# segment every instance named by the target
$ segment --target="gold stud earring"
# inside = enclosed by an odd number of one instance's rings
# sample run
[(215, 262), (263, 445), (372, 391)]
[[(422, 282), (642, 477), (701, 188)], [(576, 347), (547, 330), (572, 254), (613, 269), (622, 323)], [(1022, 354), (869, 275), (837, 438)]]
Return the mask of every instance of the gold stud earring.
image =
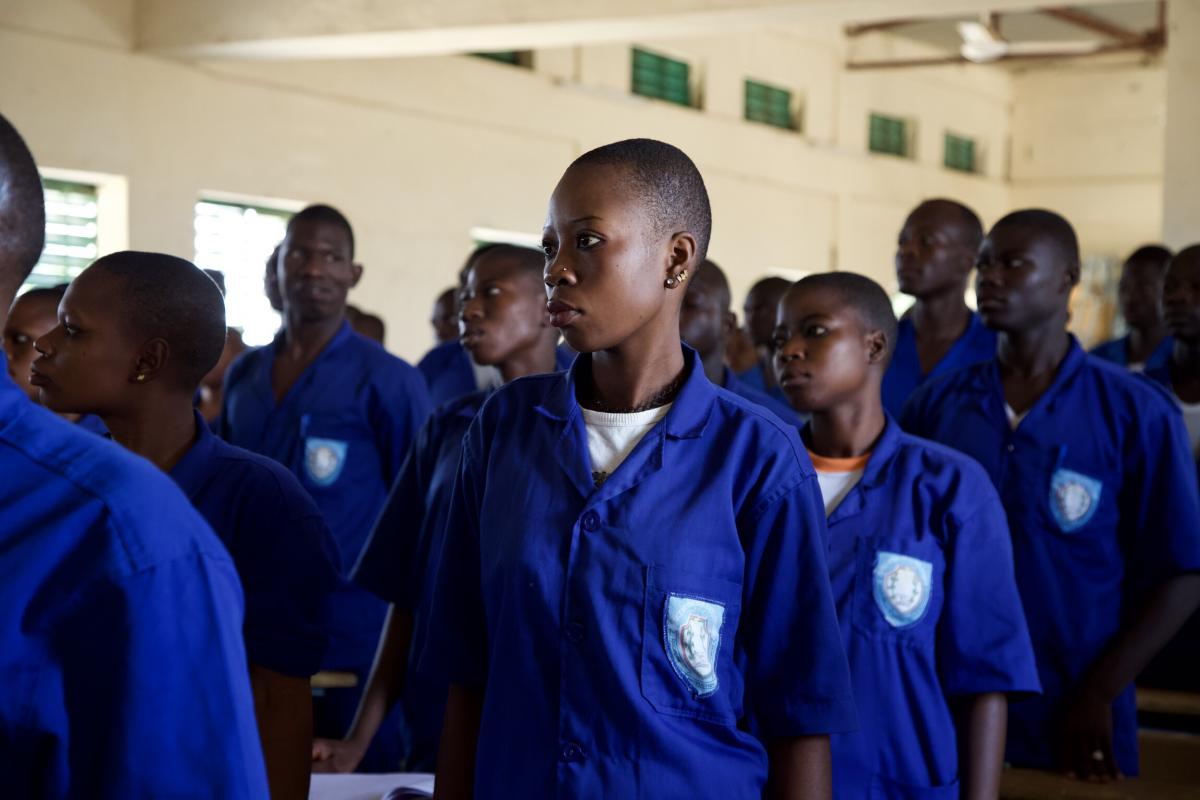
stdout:
[(140, 383), (146, 381), (146, 376), (143, 372), (136, 375), (135, 380)]

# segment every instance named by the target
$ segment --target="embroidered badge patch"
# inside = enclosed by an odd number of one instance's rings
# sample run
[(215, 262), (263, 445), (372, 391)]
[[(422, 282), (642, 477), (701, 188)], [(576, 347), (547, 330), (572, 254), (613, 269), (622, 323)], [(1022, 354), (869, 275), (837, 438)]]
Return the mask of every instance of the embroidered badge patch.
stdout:
[(1063, 532), (1071, 532), (1087, 524), (1098, 508), (1103, 485), (1100, 481), (1072, 470), (1058, 469), (1052, 477), (1050, 502), (1052, 514)]
[(721, 603), (673, 594), (669, 594), (664, 611), (664, 642), (670, 663), (676, 673), (698, 697), (705, 697), (714, 693), (718, 687), (717, 658), (725, 609)]
[(308, 437), (305, 441), (305, 470), (310, 480), (318, 486), (329, 486), (337, 480), (344, 466), (348, 445), (343, 441), (313, 437)]
[(880, 612), (891, 626), (901, 628), (913, 625), (923, 617), (930, 599), (932, 584), (932, 563), (915, 558), (886, 551), (877, 551), (873, 574), (873, 595)]

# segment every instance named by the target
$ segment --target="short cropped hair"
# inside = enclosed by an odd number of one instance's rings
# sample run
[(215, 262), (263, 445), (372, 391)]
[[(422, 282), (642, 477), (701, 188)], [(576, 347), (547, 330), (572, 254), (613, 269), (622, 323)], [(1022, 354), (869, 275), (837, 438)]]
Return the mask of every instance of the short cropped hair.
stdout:
[(851, 272), (838, 271), (813, 274), (804, 278), (794, 284), (793, 291), (809, 288), (830, 290), (836, 294), (846, 306), (853, 308), (866, 328), (880, 331), (885, 335), (887, 355), (889, 361), (896, 345), (898, 330), (898, 323), (888, 294), (878, 283), (863, 275)]
[(1125, 260), (1125, 264), (1136, 262), (1144, 262), (1156, 267), (1160, 273), (1165, 273), (1173, 257), (1171, 250), (1160, 244), (1149, 244), (1136, 248)]
[(223, 351), (226, 334), (224, 300), (215, 282), (203, 271), (185, 259), (159, 253), (124, 251), (106, 256), (96, 261), (89, 269), (100, 269), (122, 279), (123, 312), (139, 334), (148, 338), (163, 338), (170, 346), (172, 368), (185, 386), (195, 388), (217, 363)]
[(14, 292), (30, 273), (40, 257), (44, 246), (46, 221), (43, 190), (39, 173), (31, 152), (18, 132), (4, 116), (0, 114), (0, 292)]
[(690, 232), (695, 238), (697, 243), (697, 262), (705, 258), (711, 234), (712, 220), (710, 201), (702, 176), (692, 160), (679, 148), (657, 140), (640, 138), (620, 141), (591, 150), (576, 159), (571, 166), (609, 165), (624, 168), (629, 178), (622, 188), (633, 190), (649, 213), (656, 235)]
[(984, 237), (985, 232), (979, 216), (970, 208), (961, 202), (947, 198), (934, 198), (923, 201), (918, 207), (934, 205), (943, 207), (948, 209), (957, 216), (965, 237), (963, 244), (974, 250), (978, 250)]
[(1008, 226), (1032, 228), (1050, 240), (1053, 245), (1058, 248), (1069, 266), (1078, 270), (1080, 263), (1080, 253), (1078, 239), (1074, 228), (1063, 216), (1046, 209), (1034, 208), (1015, 211), (1003, 217), (993, 226), (993, 230)]
[(464, 264), (460, 278), (465, 281), (467, 272), (483, 257), (499, 256), (513, 260), (523, 272), (536, 273), (539, 279), (543, 273), (545, 264), (545, 256), (541, 250), (507, 243), (490, 243), (478, 247), (473, 251)]
[(718, 303), (723, 312), (729, 311), (732, 300), (731, 289), (726, 275), (716, 262), (706, 258), (693, 278), (690, 284), (710, 287), (716, 292)]
[(350, 252), (350, 258), (354, 259), (355, 249), (355, 240), (353, 230), (347, 218), (334, 207), (323, 204), (313, 204), (294, 214), (288, 221), (286, 230), (289, 235), (298, 222), (310, 222), (330, 224), (343, 228), (347, 236)]

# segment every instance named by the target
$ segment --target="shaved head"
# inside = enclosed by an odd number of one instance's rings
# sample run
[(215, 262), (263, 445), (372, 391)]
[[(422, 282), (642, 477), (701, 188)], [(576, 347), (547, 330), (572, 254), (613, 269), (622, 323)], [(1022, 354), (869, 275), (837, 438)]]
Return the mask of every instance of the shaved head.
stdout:
[(45, 214), (44, 199), (40, 176), (31, 152), (20, 135), (7, 119), (0, 114), (0, 314), (7, 310), (17, 290), (28, 276), (40, 257), (45, 241)]
[(682, 150), (667, 143), (650, 139), (628, 139), (597, 148), (579, 157), (571, 166), (603, 165), (621, 167), (627, 177), (624, 188), (632, 191), (646, 209), (657, 236), (686, 232), (695, 236), (698, 261), (705, 257), (711, 233), (712, 217), (708, 194), (702, 176), (693, 162)]
[(158, 253), (127, 251), (106, 256), (96, 261), (89, 269), (103, 271), (122, 280), (121, 291), (123, 310), (130, 325), (143, 339), (162, 338), (170, 347), (172, 371), (187, 388), (194, 389), (219, 360), (224, 347), (226, 332), (224, 300), (215, 282), (202, 270), (184, 259)]
[(691, 282), (691, 286), (699, 286), (713, 292), (717, 298), (722, 311), (729, 310), (732, 299), (730, 287), (726, 275), (716, 262), (706, 259)]
[(1066, 268), (1075, 270), (1077, 283), (1080, 263), (1080, 253), (1078, 239), (1073, 227), (1064, 217), (1050, 210), (1034, 208), (1016, 211), (1007, 215), (997, 222), (991, 232), (1006, 228), (1017, 228), (1029, 231), (1052, 246), (1060, 256), (1061, 262)]

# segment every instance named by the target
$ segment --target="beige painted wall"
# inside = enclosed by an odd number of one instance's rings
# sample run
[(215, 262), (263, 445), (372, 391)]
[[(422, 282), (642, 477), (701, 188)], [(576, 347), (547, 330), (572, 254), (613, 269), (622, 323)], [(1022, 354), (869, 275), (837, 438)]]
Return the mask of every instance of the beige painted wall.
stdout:
[[(679, 144), (697, 160), (709, 183), (716, 215), (711, 254), (729, 271), (737, 295), (767, 269), (810, 271), (837, 267), (867, 272), (891, 287), (893, 240), (905, 212), (923, 196), (961, 196), (992, 220), (1008, 206), (1004, 159), (1012, 98), (1010, 77), (990, 68), (846, 74), (842, 40), (829, 30), (642, 43), (690, 60), (704, 80), (703, 110), (679, 108), (629, 95), (629, 46), (609, 45), (536, 53), (533, 71), (466, 57), (344, 62), (184, 64), (133, 52), (129, 0), (69, 0), (56, 15), (31, 0), (19, 0), (0, 11), (0, 107), (26, 135), (43, 166), (119, 175), (128, 178), (129, 246), (192, 255), (192, 205), (202, 192), (219, 191), (258, 197), (330, 202), (344, 209), (355, 225), (367, 274), (353, 298), (388, 321), (390, 348), (412, 359), (429, 345), (427, 311), (434, 294), (448, 283), (470, 245), (468, 231), (475, 226), (538, 232), (549, 193), (565, 165), (586, 148), (629, 135), (653, 136)], [(741, 121), (742, 81), (748, 76), (790, 87), (803, 98), (805, 131), (791, 133)], [(867, 117), (871, 109), (919, 118), (915, 162), (866, 154)], [(961, 176), (941, 168), (941, 137), (946, 130), (980, 136), (987, 174)]]
[(1062, 212), (1077, 228), (1085, 254), (1121, 258), (1138, 245), (1159, 240), (1162, 234), (1164, 141), (1166, 108), (1166, 71), (1160, 62), (1145, 66), (1080, 62), (1075, 66), (1035, 71), (1014, 76), (1014, 110), (1012, 126), (1012, 200), (1014, 207), (1043, 206)]

